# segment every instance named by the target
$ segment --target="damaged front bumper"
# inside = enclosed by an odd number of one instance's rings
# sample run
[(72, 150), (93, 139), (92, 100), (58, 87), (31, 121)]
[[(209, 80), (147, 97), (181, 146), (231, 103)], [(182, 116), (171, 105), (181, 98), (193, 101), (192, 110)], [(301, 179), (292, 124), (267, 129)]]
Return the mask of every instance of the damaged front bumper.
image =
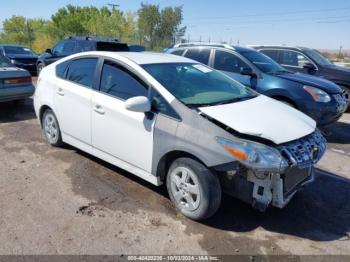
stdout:
[(318, 162), (324, 154), (326, 150), (326, 141), (318, 130), (310, 135), (300, 139), (284, 144), (277, 146), (281, 154), (288, 162), (288, 167), (283, 170), (279, 170), (275, 172), (249, 169), (240, 164), (223, 166), (217, 168), (216, 172), (223, 173), (219, 176), (222, 187), (225, 192), (250, 204), (257, 209), (264, 211), (270, 205), (280, 208), (282, 208), (288, 204), (298, 190), (314, 180), (314, 164)]
[(314, 176), (313, 167), (300, 170), (293, 169), (285, 174), (269, 174), (262, 179), (258, 177), (250, 171), (248, 174), (247, 181), (253, 183), (252, 196), (253, 200), (251, 204), (260, 211), (264, 211), (270, 204), (275, 207), (282, 208), (286, 206), (290, 201), (297, 191), (298, 191), (305, 185), (314, 181)]

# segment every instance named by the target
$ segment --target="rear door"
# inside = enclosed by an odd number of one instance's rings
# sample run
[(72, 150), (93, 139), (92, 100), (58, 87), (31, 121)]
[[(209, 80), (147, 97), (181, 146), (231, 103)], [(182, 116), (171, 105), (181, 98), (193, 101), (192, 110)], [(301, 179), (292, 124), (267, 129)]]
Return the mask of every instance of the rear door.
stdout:
[(98, 59), (97, 57), (87, 57), (83, 58), (79, 58), (71, 61), (66, 71), (62, 76), (62, 78), (58, 78), (55, 88), (55, 96), (54, 101), (58, 109), (56, 113), (59, 121), (61, 130), (63, 134), (75, 139), (87, 145), (91, 145), (91, 100), (93, 91), (92, 88), (94, 84), (96, 71), (96, 67)]

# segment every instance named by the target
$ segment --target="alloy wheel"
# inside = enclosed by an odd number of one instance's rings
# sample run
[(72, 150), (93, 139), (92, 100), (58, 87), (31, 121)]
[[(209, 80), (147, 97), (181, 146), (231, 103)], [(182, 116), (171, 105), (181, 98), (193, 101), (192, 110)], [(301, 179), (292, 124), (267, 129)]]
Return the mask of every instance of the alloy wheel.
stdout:
[(188, 168), (184, 167), (176, 167), (170, 175), (171, 185), (171, 192), (178, 206), (188, 211), (194, 211), (199, 207), (201, 199), (200, 192), (199, 183), (197, 178), (193, 171)]

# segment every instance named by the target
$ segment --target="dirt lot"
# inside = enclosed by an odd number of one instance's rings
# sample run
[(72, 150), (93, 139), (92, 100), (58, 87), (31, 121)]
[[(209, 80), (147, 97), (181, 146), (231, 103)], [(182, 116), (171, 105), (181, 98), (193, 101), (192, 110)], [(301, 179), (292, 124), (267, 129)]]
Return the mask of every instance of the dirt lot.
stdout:
[(128, 173), (73, 148), (69, 147), (59, 149), (48, 146), (43, 138), (32, 108), (32, 101), (28, 100), (25, 106), (15, 107), (10, 103), (0, 104), (0, 254), (255, 254), (350, 254), (350, 114), (345, 115), (340, 121), (327, 129), (329, 148), (326, 155), (318, 166), (316, 174), (316, 181), (297, 194), (291, 203), (283, 210), (271, 208), (265, 213), (260, 213), (249, 206), (228, 196), (224, 197), (222, 205), (217, 215), (203, 223), (194, 222), (178, 214), (172, 206), (164, 189), (155, 187)]

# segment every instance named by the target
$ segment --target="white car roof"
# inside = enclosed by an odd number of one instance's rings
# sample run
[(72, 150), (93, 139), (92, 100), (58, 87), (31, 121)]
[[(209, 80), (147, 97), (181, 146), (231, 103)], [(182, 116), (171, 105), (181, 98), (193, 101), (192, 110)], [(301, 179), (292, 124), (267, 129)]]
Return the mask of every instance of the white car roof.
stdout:
[(93, 52), (88, 52), (78, 53), (80, 54), (75, 57), (79, 56), (88, 55), (86, 54), (93, 55), (106, 56), (108, 57), (117, 59), (122, 57), (132, 61), (140, 65), (145, 64), (168, 63), (197, 63), (199, 62), (184, 57), (170, 54), (163, 53), (149, 52), (111, 52), (99, 51), (95, 51)]

